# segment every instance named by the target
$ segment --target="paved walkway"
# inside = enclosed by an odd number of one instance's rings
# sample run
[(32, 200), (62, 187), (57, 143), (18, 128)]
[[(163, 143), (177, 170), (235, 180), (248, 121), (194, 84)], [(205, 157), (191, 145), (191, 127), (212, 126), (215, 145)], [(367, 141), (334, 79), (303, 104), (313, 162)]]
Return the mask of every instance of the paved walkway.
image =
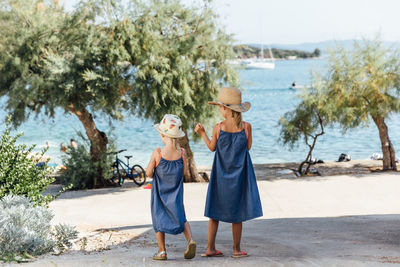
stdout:
[[(205, 249), (207, 242), (207, 220), (203, 215), (207, 183), (185, 184), (185, 204), (187, 217), (191, 224), (195, 239), (198, 243), (197, 257), (190, 261), (182, 259), (185, 243), (183, 235), (173, 236), (167, 235), (166, 241), (169, 260), (165, 262), (155, 262), (150, 259), (156, 248), (154, 233), (151, 227), (150, 204), (150, 191), (128, 184), (120, 188), (67, 192), (50, 205), (55, 214), (54, 222), (62, 222), (75, 225), (88, 239), (98, 238), (98, 244), (105, 243), (104, 247), (96, 248), (100, 251), (73, 251), (60, 256), (46, 256), (24, 266), (192, 266), (322, 266), (380, 266), (385, 264), (400, 265), (400, 175), (395, 173), (358, 176), (339, 176), (273, 180), (258, 182), (264, 213), (262, 218), (244, 223), (244, 230), (242, 240), (242, 248), (248, 252), (249, 258), (235, 259), (231, 258), (232, 249), (231, 224), (221, 223), (217, 238), (217, 246), (226, 256), (222, 258), (203, 258), (199, 256)], [(77, 246), (87, 250), (82, 241)]]

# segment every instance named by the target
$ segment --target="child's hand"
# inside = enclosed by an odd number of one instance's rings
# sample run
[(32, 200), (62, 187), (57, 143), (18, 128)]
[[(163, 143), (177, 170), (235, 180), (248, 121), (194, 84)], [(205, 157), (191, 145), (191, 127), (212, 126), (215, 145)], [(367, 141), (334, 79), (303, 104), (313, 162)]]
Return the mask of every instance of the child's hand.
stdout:
[(200, 135), (204, 132), (205, 132), (205, 130), (202, 124), (200, 123), (198, 123), (195, 128), (195, 132)]

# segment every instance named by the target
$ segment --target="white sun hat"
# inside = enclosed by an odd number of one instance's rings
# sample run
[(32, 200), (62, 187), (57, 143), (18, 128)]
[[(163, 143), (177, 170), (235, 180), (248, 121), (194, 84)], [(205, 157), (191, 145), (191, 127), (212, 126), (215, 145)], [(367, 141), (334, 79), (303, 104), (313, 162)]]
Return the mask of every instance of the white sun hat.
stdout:
[(181, 120), (178, 116), (171, 114), (165, 114), (163, 118), (159, 124), (154, 125), (154, 127), (159, 133), (171, 138), (180, 138), (185, 136), (185, 134), (182, 130), (182, 124)]

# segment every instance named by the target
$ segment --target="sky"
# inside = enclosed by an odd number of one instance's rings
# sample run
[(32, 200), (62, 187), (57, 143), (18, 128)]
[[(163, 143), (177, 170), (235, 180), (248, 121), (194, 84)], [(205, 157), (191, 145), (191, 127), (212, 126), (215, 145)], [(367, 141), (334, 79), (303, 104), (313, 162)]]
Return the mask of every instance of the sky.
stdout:
[[(227, 32), (233, 34), (237, 43), (294, 44), (309, 42), (317, 42), (329, 40), (359, 39), (364, 37), (372, 38), (378, 34), (385, 41), (400, 41), (400, 0), (214, 0), (212, 5), (219, 18), (220, 24), (224, 26)], [(67, 9), (71, 9), (76, 0), (61, 0)], [(185, 5), (198, 4), (201, 0), (181, 0)]]

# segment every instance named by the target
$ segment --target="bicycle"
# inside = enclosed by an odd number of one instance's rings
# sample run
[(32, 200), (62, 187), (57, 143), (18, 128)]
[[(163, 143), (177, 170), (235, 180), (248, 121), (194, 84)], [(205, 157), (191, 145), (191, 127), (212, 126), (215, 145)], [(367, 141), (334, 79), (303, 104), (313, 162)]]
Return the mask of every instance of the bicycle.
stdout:
[(146, 175), (144, 170), (141, 166), (137, 164), (130, 167), (129, 163), (129, 159), (133, 156), (125, 156), (126, 160), (127, 158), (127, 163), (123, 162), (122, 160), (118, 158), (118, 154), (123, 152), (127, 150), (125, 149), (114, 152), (109, 153), (111, 154), (115, 154), (115, 161), (112, 166), (113, 170), (113, 175), (111, 179), (113, 183), (118, 185), (121, 186), (124, 182), (125, 179), (132, 179), (136, 184), (140, 186), (144, 184), (146, 180)]

